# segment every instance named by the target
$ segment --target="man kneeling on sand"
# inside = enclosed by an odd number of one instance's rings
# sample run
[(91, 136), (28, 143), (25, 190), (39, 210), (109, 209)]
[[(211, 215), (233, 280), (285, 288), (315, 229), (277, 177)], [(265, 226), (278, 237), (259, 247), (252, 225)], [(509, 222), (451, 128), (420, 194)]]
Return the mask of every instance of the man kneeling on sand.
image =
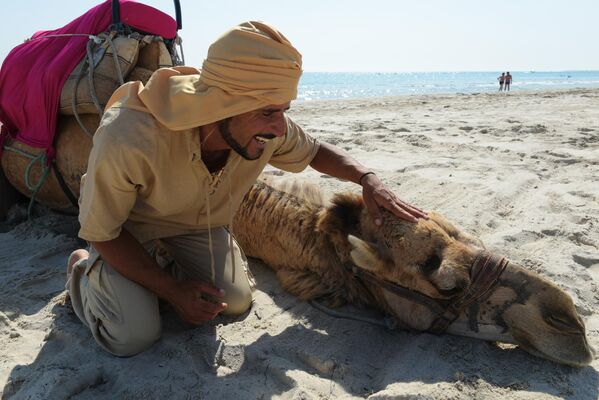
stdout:
[(130, 356), (145, 350), (158, 340), (161, 334), (158, 298), (167, 301), (183, 320), (195, 325), (211, 320), (218, 314), (242, 314), (251, 306), (251, 285), (243, 252), (227, 228), (243, 198), (267, 163), (290, 172), (299, 172), (309, 165), (320, 172), (362, 185), (365, 204), (376, 223), (380, 224), (381, 207), (390, 210), (399, 218), (413, 222), (426, 214), (401, 200), (385, 187), (375, 174), (333, 145), (317, 142), (284, 114), (296, 96), (301, 70), (301, 55), (278, 30), (261, 22), (247, 22), (233, 28), (212, 44), (201, 71), (190, 67), (167, 68), (156, 71), (145, 86), (138, 82), (130, 82), (120, 87), (111, 98), (95, 136), (86, 174), (82, 178), (79, 219), (81, 226), (79, 236), (90, 243), (89, 250), (77, 249), (69, 258), (67, 286), (76, 315), (88, 326), (99, 345), (107, 351), (118, 356)]

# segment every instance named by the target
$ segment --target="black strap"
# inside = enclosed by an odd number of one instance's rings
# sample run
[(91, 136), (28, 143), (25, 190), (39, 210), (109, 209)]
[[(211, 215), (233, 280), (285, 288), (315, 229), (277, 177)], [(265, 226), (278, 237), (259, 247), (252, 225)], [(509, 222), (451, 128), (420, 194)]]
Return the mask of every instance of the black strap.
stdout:
[[(112, 0), (112, 22), (113, 26), (117, 27), (121, 26), (120, 9), (120, 0)], [(182, 23), (181, 8), (179, 0), (174, 0), (175, 11), (176, 13), (177, 30), (182, 29)]]
[(345, 269), (359, 279), (380, 287), (404, 298), (425, 306), (434, 313), (438, 314), (442, 314), (448, 306), (448, 300), (436, 299), (401, 285), (378, 277), (372, 273), (364, 269), (357, 266), (351, 262), (343, 263)]
[(176, 14), (177, 28), (178, 30), (182, 29), (182, 22), (181, 9), (179, 0), (174, 0), (175, 10)]
[(78, 209), (78, 203), (77, 199), (67, 185), (55, 162), (53, 160), (52, 164), (52, 168), (59, 184), (64, 193), (71, 203), (75, 209)]
[(112, 0), (112, 23), (115, 25), (120, 24), (120, 1), (118, 0)]

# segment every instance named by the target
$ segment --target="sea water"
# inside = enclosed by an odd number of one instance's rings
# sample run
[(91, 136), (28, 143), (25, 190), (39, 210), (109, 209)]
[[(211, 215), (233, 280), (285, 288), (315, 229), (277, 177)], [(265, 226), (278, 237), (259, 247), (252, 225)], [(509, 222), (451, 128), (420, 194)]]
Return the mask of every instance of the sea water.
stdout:
[[(341, 99), (393, 96), (412, 94), (454, 93), (487, 93), (499, 91), (499, 84), (497, 79), (501, 72), (439, 72), (381, 73), (361, 72), (355, 73), (333, 72), (304, 72), (299, 85), (298, 100)], [(599, 71), (522, 72), (518, 71), (510, 71), (513, 78), (511, 91), (529, 90), (533, 91), (574, 88), (599, 88)]]

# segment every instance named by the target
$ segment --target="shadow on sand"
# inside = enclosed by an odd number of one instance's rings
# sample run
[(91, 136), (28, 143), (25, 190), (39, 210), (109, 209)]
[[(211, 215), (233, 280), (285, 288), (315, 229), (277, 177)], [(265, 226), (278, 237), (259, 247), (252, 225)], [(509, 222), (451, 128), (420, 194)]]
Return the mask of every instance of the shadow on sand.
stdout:
[[(117, 358), (101, 351), (68, 306), (60, 303), (60, 295), (46, 301), (51, 304), (52, 326), (35, 360), (31, 364), (14, 366), (4, 387), (2, 398), (140, 399), (169, 398), (175, 399), (230, 398), (268, 399), (278, 395), (297, 398), (311, 398), (316, 395), (365, 397), (401, 383), (438, 384), (447, 383), (463, 389), (465, 394), (485, 385), (500, 390), (535, 392), (568, 399), (597, 398), (599, 378), (596, 370), (590, 367), (578, 369), (558, 365), (532, 356), (516, 348), (503, 349), (486, 342), (447, 335), (439, 336), (388, 330), (375, 325), (331, 317), (283, 291), (272, 272), (258, 262), (251, 262), (258, 282), (257, 301), (249, 312), (237, 318), (220, 317), (208, 325), (193, 329), (182, 323), (172, 311), (167, 309), (163, 316), (164, 333), (160, 342), (146, 352), (130, 358)], [(253, 332), (255, 341), (233, 342), (227, 332)], [(377, 318), (375, 311), (368, 314)]]

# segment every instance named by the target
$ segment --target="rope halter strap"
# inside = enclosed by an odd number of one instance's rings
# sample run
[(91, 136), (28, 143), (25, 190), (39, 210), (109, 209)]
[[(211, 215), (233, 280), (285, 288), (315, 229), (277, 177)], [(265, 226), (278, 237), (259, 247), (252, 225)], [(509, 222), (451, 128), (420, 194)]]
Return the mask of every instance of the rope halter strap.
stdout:
[[(463, 310), (470, 306), (480, 302), (490, 293), (491, 289), (495, 287), (500, 277), (507, 266), (509, 262), (505, 258), (486, 251), (482, 251), (476, 257), (470, 271), (470, 284), (463, 294), (449, 305), (444, 312), (435, 319), (428, 330), (430, 333), (440, 334), (446, 331), (449, 326), (455, 321)], [(478, 327), (475, 319), (472, 328), (477, 331)]]
[[(425, 306), (436, 316), (427, 331), (437, 334), (443, 333), (456, 320), (463, 310), (470, 306), (474, 306), (485, 299), (490, 292), (496, 285), (509, 262), (505, 258), (486, 251), (481, 251), (476, 257), (470, 269), (470, 284), (460, 296), (450, 299), (437, 299), (390, 281), (381, 278), (370, 272), (351, 263), (345, 263), (344, 268), (360, 280), (382, 288), (410, 301)], [(477, 332), (478, 328), (476, 320), (471, 318), (471, 328)]]

